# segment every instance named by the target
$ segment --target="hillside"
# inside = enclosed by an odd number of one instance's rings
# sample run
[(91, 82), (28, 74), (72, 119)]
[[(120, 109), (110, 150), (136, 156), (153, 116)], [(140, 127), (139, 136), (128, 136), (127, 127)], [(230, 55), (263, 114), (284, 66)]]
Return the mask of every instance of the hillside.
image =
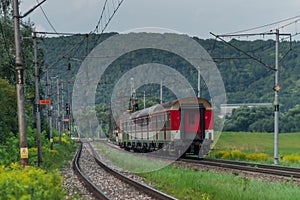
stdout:
[[(211, 39), (205, 40), (193, 38), (204, 47), (214, 60), (222, 76), (225, 86), (227, 97), (227, 103), (244, 103), (273, 102), (274, 71), (270, 70), (263, 65), (252, 59), (223, 42)], [(49, 72), (52, 77), (58, 75), (65, 81), (69, 80), (70, 84), (74, 81), (74, 77), (83, 59), (97, 44), (115, 33), (100, 35), (76, 35), (68, 37), (49, 38), (45, 38), (42, 44), (45, 55), (45, 62), (51, 66)], [(148, 50), (134, 52), (119, 59), (107, 70), (105, 78), (98, 81), (103, 84), (97, 88), (101, 95), (96, 98), (98, 103), (109, 101), (110, 92), (115, 82), (114, 80), (118, 80), (125, 71), (142, 63), (156, 62), (162, 62), (180, 71), (192, 84), (196, 92), (197, 84), (197, 72), (192, 69), (189, 65), (179, 58), (166, 52), (151, 52)], [(292, 51), (289, 51), (290, 43), (286, 42), (280, 42), (280, 61), (279, 82), (281, 89), (279, 98), (282, 111), (286, 111), (298, 104), (300, 89), (299, 75), (298, 70), (300, 66), (300, 49), (299, 42), (292, 42)], [(229, 43), (236, 46), (269, 66), (273, 67), (275, 60), (274, 56), (275, 42), (272, 40), (241, 41), (233, 39)], [(158, 97), (159, 93), (158, 86), (151, 86), (147, 96)], [(209, 98), (207, 91), (205, 89), (205, 84), (201, 82), (202, 96)], [(68, 72), (68, 63), (71, 63), (71, 70)], [(170, 95), (166, 95), (165, 99), (169, 99)], [(138, 92), (143, 92), (144, 88)]]

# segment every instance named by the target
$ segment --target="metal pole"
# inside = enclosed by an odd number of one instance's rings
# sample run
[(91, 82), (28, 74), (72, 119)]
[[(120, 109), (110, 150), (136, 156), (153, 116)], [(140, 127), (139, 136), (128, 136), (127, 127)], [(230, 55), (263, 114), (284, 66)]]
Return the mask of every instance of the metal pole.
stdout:
[(14, 34), (15, 42), (15, 59), (16, 81), (16, 85), (17, 101), (18, 123), (19, 134), (20, 142), (20, 160), (22, 167), (24, 167), (28, 165), (28, 149), (27, 145), (26, 126), (25, 102), (24, 93), (24, 73), (23, 62), (21, 54), (21, 49), (20, 28), (20, 24), (19, 19), (20, 21), (19, 8), (19, 4), (18, 0), (14, 0), (13, 3), (14, 26), (15, 36)]
[(69, 108), (67, 115), (67, 117), (69, 120), (67, 124), (68, 125), (67, 129), (68, 129), (69, 136), (71, 136), (71, 121), (70, 116), (71, 108), (70, 93), (70, 83), (71, 67), (71, 63), (68, 63), (68, 73), (67, 88), (67, 99), (68, 99), (67, 101)]
[(39, 72), (37, 58), (37, 47), (36, 34), (34, 31), (33, 35), (34, 49), (34, 58), (35, 80), (35, 96), (36, 118), (37, 139), (38, 153), (38, 165), (39, 167), (42, 163), (42, 147), (41, 132), (41, 128), (40, 109), (40, 105), (39, 100), (40, 102), (39, 93)]
[(50, 134), (50, 149), (53, 150), (53, 136), (52, 125), (53, 127), (52, 122), (52, 105), (50, 105), (49, 114), (49, 120)]
[(275, 84), (274, 89), (275, 93), (274, 104), (274, 164), (278, 165), (278, 126), (279, 108), (278, 93), (279, 89), (278, 80), (278, 69), (279, 71), (278, 64), (278, 60), (279, 42), (279, 31), (277, 28), (276, 32), (276, 36), (275, 53)]
[(201, 79), (200, 74), (200, 66), (198, 66), (198, 95), (196, 96), (200, 97), (200, 77)]
[(61, 96), (62, 96), (61, 100), (62, 104), (61, 102), (62, 108), (62, 131), (64, 131), (65, 130), (64, 121), (65, 116), (64, 115), (65, 110), (64, 107), (65, 109), (64, 100), (64, 83), (65, 82), (61, 81), (61, 86), (62, 92)]
[(160, 81), (160, 104), (162, 104), (162, 100), (163, 102), (162, 97), (163, 94), (161, 93), (163, 93), (162, 86), (162, 81)]
[[(50, 134), (49, 132), (50, 144), (50, 149), (53, 150), (53, 140), (52, 123), (52, 112), (51, 114), (52, 110), (52, 101), (51, 104), (47, 105), (48, 113), (49, 126), (49, 130)], [(50, 99), (50, 91), (49, 78), (48, 65), (46, 65), (46, 79), (47, 95), (47, 99), (51, 100)]]
[(60, 121), (61, 123), (60, 108), (60, 91), (59, 78), (58, 76), (56, 77), (57, 81), (57, 114), (58, 112), (57, 117), (58, 130), (59, 138), (59, 144), (61, 144), (61, 126)]
[(144, 101), (143, 104), (145, 110), (146, 107), (146, 99), (145, 90), (144, 92), (143, 101)]

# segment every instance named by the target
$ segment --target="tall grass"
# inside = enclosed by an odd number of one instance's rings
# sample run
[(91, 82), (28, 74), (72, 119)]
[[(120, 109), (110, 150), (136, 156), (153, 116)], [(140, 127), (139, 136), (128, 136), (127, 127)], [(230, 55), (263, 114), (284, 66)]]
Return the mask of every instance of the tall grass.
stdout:
[(149, 173), (140, 174), (148, 181), (156, 183), (156, 188), (164, 191), (180, 199), (199, 200), (203, 199), (208, 200), (225, 200), (232, 199), (230, 200), (253, 199), (281, 199), (296, 199), (300, 196), (300, 192), (299, 188), (291, 183), (289, 184), (265, 182), (244, 177), (240, 177), (233, 174), (224, 174), (220, 173), (193, 171), (195, 170), (178, 168), (173, 166), (169, 166), (161, 170)]
[(172, 162), (173, 161), (166, 161), (150, 158), (152, 157), (147, 156), (143, 156), (143, 154), (135, 154), (123, 151), (118, 150), (110, 147), (102, 143), (96, 143), (96, 147), (100, 152), (100, 154), (104, 156), (108, 159), (115, 165), (125, 170), (132, 172), (138, 173), (143, 172), (147, 172), (160, 169), (166, 166)]

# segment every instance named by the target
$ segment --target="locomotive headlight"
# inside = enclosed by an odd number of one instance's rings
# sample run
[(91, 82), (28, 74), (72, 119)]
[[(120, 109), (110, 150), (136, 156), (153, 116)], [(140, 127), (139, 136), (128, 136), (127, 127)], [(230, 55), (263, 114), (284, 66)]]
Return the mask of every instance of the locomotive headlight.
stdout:
[(280, 88), (281, 89), (279, 85), (275, 85), (273, 88), (274, 91), (279, 92)]

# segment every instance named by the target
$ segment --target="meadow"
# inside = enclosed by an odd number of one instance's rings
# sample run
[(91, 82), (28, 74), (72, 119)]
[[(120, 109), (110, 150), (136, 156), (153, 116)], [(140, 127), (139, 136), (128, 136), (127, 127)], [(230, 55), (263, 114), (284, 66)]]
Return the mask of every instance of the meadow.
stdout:
[[(213, 148), (209, 156), (214, 157), (227, 159), (248, 160), (246, 159), (242, 159), (238, 156), (235, 158), (232, 157), (232, 153), (240, 154), (244, 154), (242, 158), (248, 155), (253, 157), (256, 155), (260, 155), (267, 158), (266, 159), (250, 160), (255, 161), (269, 163), (273, 162), (274, 150), (274, 134), (272, 133), (231, 132), (225, 132), (220, 135), (219, 139), (216, 144)], [(300, 167), (300, 133), (279, 133), (278, 144), (279, 164)], [(218, 154), (224, 154), (223, 158), (222, 155), (218, 157)], [(256, 156), (258, 158), (260, 156)]]

